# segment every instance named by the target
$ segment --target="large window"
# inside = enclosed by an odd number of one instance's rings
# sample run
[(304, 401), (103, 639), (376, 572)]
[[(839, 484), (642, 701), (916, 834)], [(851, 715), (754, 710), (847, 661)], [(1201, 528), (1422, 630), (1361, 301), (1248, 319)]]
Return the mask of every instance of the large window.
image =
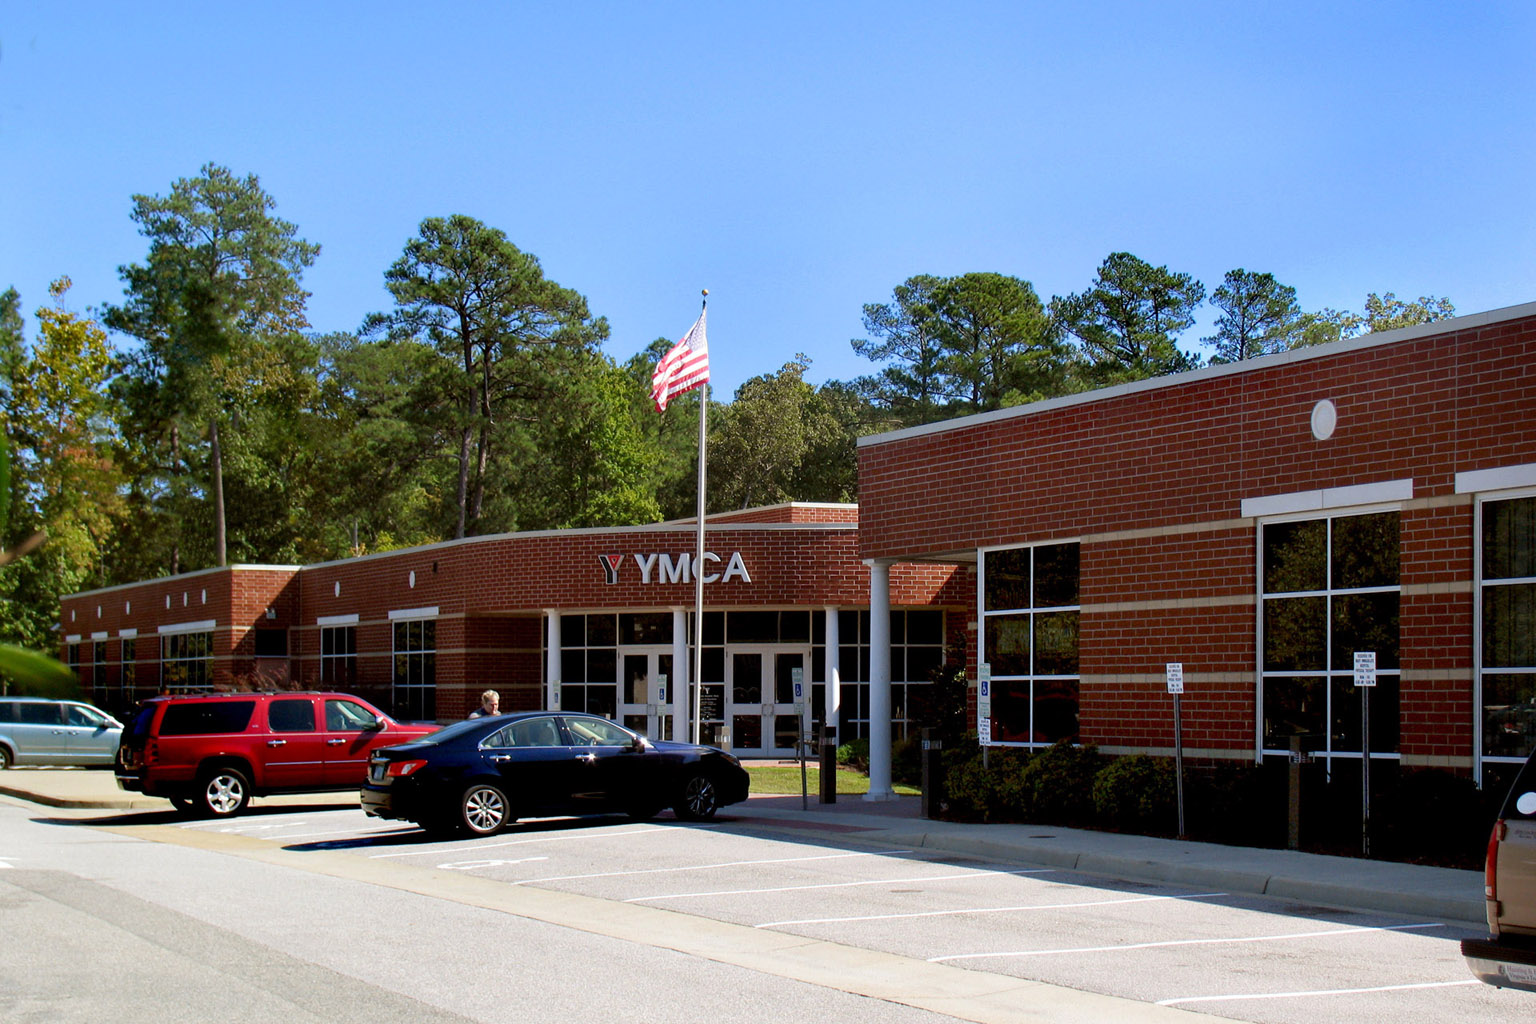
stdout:
[(1302, 735), (1304, 747), (1326, 757), (1339, 756), (1359, 758), (1362, 745), (1362, 699), (1352, 680), (1355, 652), (1375, 652), (1378, 682), (1370, 694), (1370, 753), (1395, 755), (1399, 748), (1399, 514), (1391, 511), (1264, 524), (1261, 531), (1262, 595), (1260, 615), (1263, 728), (1261, 749), (1268, 754), (1287, 754), (1292, 736)]
[(1536, 495), (1499, 500), (1486, 500), (1481, 504), (1480, 667), (1482, 710), (1482, 752), (1489, 761), (1522, 762), (1536, 747)]
[(161, 638), (162, 686), (173, 692), (194, 692), (208, 689), (212, 682), (212, 631), (198, 631), (163, 634)]
[(1062, 740), (1077, 741), (1079, 705), (1079, 544), (1067, 543), (984, 551), (981, 556), (982, 660), (991, 666), (991, 742), (999, 744), (1042, 745)]
[(435, 699), (435, 621), (430, 619), (396, 620), (393, 624), (393, 703), (396, 716), (407, 720), (432, 721), (436, 720)]
[(321, 649), (320, 672), (321, 682), (328, 688), (351, 689), (356, 683), (356, 627), (351, 625), (322, 627), (320, 631)]
[[(933, 671), (942, 664), (944, 645), (944, 613), (936, 610), (894, 610), (890, 613), (891, 677), (891, 715), (894, 738), (903, 738), (911, 730), (912, 686), (930, 684)], [(838, 664), (841, 683), (839, 736), (844, 739), (869, 736), (870, 614), (867, 610), (843, 610), (838, 612)], [(814, 679), (820, 681), (825, 639), (820, 613), (816, 613), (813, 655)], [(821, 686), (817, 686), (814, 692), (813, 720), (822, 715)]]
[(129, 637), (121, 639), (120, 643), (121, 651), (120, 655), (122, 684), (126, 697), (131, 700), (136, 681), (136, 638)]

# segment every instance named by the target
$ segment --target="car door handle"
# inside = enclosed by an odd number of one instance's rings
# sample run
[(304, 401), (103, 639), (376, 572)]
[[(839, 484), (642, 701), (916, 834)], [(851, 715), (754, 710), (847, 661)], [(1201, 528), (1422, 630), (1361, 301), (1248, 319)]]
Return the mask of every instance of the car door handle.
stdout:
[(326, 744), (329, 746), (338, 746), (346, 742), (343, 738), (326, 739)]
[(267, 745), (270, 747), (278, 747), (286, 745), (286, 741), (281, 739), (273, 739), (268, 741)]
[(593, 763), (597, 759), (595, 754), (589, 752), (575, 755), (577, 760), (587, 763)]
[(490, 760), (495, 763), (505, 763), (514, 760), (513, 755), (501, 754), (496, 755), (492, 755)]

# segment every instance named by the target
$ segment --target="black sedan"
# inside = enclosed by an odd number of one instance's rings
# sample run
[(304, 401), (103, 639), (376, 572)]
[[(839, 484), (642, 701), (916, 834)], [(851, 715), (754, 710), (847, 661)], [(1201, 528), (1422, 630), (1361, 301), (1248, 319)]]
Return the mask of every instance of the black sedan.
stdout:
[(431, 831), (461, 831), (487, 836), (522, 817), (622, 813), (645, 820), (669, 805), (680, 819), (710, 820), (720, 807), (746, 799), (750, 780), (736, 758), (716, 748), (650, 740), (604, 718), (592, 715), (542, 711), (493, 716), (456, 723), (415, 741), (375, 750), (370, 757), (367, 778), (361, 790), (362, 807), (369, 816), (413, 821)]

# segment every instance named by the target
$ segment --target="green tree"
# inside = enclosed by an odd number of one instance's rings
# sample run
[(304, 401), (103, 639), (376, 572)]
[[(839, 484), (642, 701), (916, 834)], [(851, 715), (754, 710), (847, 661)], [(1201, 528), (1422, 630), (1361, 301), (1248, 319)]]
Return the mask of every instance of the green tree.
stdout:
[(996, 273), (968, 273), (943, 280), (933, 292), (935, 330), (942, 345), (941, 365), (950, 395), (961, 404), (950, 413), (989, 411), (1062, 393), (1066, 351), (1029, 281)]
[[(196, 178), (176, 180), (168, 196), (135, 195), (133, 217), (150, 244), (145, 262), (118, 268), (125, 285), (125, 303), (106, 309), (106, 325), (138, 339), (140, 346), (131, 353), (122, 392), (130, 408), (141, 477), (137, 488), (150, 500), (165, 493), (185, 504), (208, 501), (214, 565), (227, 563), (223, 434), (239, 428), (240, 402), (248, 400), (251, 384), (264, 384), (287, 365), (278, 343), (294, 340), (306, 325), (302, 273), (317, 257), (320, 247), (298, 238), (296, 226), (271, 214), (275, 204), (253, 174), (241, 179), (222, 166), (207, 163)], [(172, 539), (170, 571), (180, 571), (181, 540)], [(280, 394), (288, 383), (280, 379), (272, 390)]]
[(1191, 276), (1151, 265), (1129, 253), (1116, 251), (1100, 265), (1094, 284), (1083, 293), (1053, 298), (1049, 309), (1060, 327), (1078, 339), (1090, 364), (1090, 378), (1098, 385), (1148, 378), (1195, 368), (1199, 361), (1177, 347), (1175, 336), (1193, 325), (1195, 311), (1205, 299), (1205, 287)]
[(62, 277), (49, 288), (55, 305), (38, 309), (39, 333), (36, 343), (24, 354), (0, 414), (13, 449), (7, 494), (7, 528), (0, 536), (13, 561), (0, 576), (0, 632), (36, 649), (50, 645), (60, 597), (89, 583), (102, 584), (101, 555), (121, 517), (121, 477), (117, 464), (116, 420), (107, 386), (117, 364), (105, 331), (95, 321), (68, 311), (64, 302), (71, 282)]
[(943, 418), (942, 409), (948, 397), (942, 369), (943, 350), (934, 313), (934, 294), (942, 279), (929, 275), (914, 275), (893, 290), (892, 302), (863, 305), (863, 324), (870, 337), (850, 341), (855, 353), (885, 366), (868, 380), (865, 386), (905, 423), (920, 424)]
[(1454, 316), (1454, 306), (1448, 298), (1424, 296), (1413, 302), (1398, 300), (1393, 292), (1368, 293), (1361, 313), (1326, 308), (1320, 312), (1301, 315), (1299, 332), (1293, 339), (1292, 347), (1321, 344), (1361, 335), (1439, 321)]
[(1250, 272), (1240, 268), (1226, 273), (1223, 283), (1211, 294), (1211, 303), (1223, 311), (1216, 323), (1216, 334), (1203, 340), (1215, 348), (1214, 362), (1231, 363), (1285, 350), (1294, 346), (1302, 331), (1302, 316), (1294, 288), (1280, 284), (1271, 274)]
[(743, 383), (708, 440), (709, 469), (708, 506), (711, 511), (737, 509), (803, 499), (797, 488), (805, 478), (806, 459), (811, 452), (825, 449), (843, 434), (839, 424), (813, 387), (803, 379), (810, 359), (799, 353), (776, 374), (757, 376)]
[(385, 276), (397, 309), (368, 318), (365, 333), (385, 331), (392, 340), (416, 339), (434, 346), (445, 363), (438, 379), (452, 402), (457, 448), (454, 537), (481, 532), (489, 467), (504, 436), (502, 425), (520, 415), (529, 416), (538, 404), (559, 392), (555, 380), (590, 356), (607, 334), (606, 320), (591, 318), (584, 297), (545, 278), (537, 258), (521, 251), (500, 231), (464, 215), (427, 219)]

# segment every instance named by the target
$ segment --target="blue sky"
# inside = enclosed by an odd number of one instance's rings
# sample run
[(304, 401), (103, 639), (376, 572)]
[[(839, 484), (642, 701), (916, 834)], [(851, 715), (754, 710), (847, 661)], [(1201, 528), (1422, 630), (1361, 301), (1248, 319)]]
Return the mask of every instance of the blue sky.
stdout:
[[(812, 381), (852, 378), (875, 369), (848, 346), (862, 331), (860, 310), (915, 273), (1003, 272), (1030, 280), (1043, 299), (1087, 288), (1104, 256), (1121, 249), (1216, 285), (1232, 267), (1269, 272), (1297, 289), (1303, 308), (1360, 308), (1367, 291), (1448, 296), (1464, 314), (1535, 300), (1536, 3), (1217, 3), (353, 3), (10, 3), (0, 21), (0, 287), (17, 286), (28, 312), (47, 301), (47, 282), (67, 273), (77, 311), (121, 299), (120, 264), (141, 260), (147, 247), (129, 217), (133, 193), (161, 194), (209, 161), (258, 176), (282, 215), (324, 248), (305, 280), (316, 330), (351, 330), (389, 303), (382, 276), (424, 217), (465, 213), (499, 228), (611, 321), (610, 354), (622, 361), (659, 336), (681, 337), (708, 287), (715, 397), (806, 352)], [(1216, 315), (1209, 309), (1182, 343), (1193, 349)]]

